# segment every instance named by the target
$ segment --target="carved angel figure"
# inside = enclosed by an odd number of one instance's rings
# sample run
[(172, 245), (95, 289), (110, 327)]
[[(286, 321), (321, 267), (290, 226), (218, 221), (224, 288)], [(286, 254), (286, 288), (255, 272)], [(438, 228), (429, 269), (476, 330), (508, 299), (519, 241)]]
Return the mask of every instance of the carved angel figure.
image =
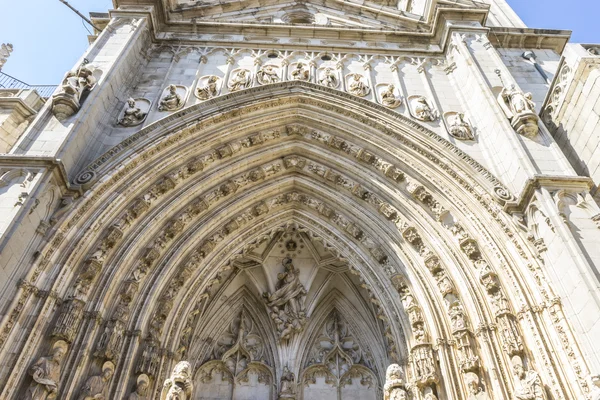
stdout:
[(328, 67), (321, 72), (321, 73), (319, 77), (319, 84), (320, 84), (327, 87), (333, 88), (337, 88), (339, 84), (339, 82), (335, 72), (334, 72), (332, 68)]
[(174, 368), (170, 378), (165, 380), (161, 394), (160, 400), (192, 400), (193, 384), (191, 377), (191, 367), (188, 361), (180, 361)]
[(370, 88), (363, 82), (362, 75), (356, 73), (352, 75), (352, 79), (350, 83), (348, 91), (352, 94), (361, 97), (365, 96), (370, 92)]
[(278, 67), (274, 65), (269, 64), (262, 67), (257, 73), (257, 79), (260, 84), (267, 84), (276, 83), (280, 81), (278, 73)]
[(198, 98), (202, 100), (206, 100), (211, 98), (217, 96), (218, 92), (218, 86), (219, 78), (213, 75), (208, 78), (207, 82), (204, 86), (196, 88), (196, 94)]
[(413, 101), (415, 102), (414, 107), (414, 112), (416, 117), (421, 120), (426, 121), (435, 121), (435, 115), (427, 99), (423, 96), (419, 96)]
[(306, 321), (305, 304), (306, 291), (299, 279), (299, 272), (294, 266), (291, 258), (285, 258), (282, 263), (286, 272), (278, 274), (278, 281), (276, 286), (276, 290), (272, 293), (265, 292), (263, 296), (267, 301), (267, 305), (270, 310), (270, 315), (277, 325), (281, 339), (288, 339), (292, 333), (301, 331)]
[(169, 85), (168, 89), (169, 93), (160, 100), (159, 107), (159, 111), (173, 111), (179, 109), (183, 104), (183, 100), (181, 96), (177, 92), (177, 85)]
[(457, 139), (462, 140), (473, 140), (474, 138), (473, 131), (471, 126), (465, 119), (464, 113), (456, 113), (450, 122), (449, 129), (450, 135)]
[(514, 392), (515, 400), (546, 400), (545, 392), (540, 378), (537, 372), (530, 370), (526, 371), (523, 365), (522, 359), (518, 356), (515, 356), (511, 359), (513, 367), (513, 371), (515, 382), (514, 384), (515, 388)]
[(310, 73), (303, 63), (297, 63), (294, 69), (291, 73), (292, 78), (293, 80), (297, 80), (308, 81)]
[(143, 112), (140, 108), (136, 106), (136, 102), (133, 98), (129, 98), (127, 101), (128, 106), (125, 110), (122, 117), (118, 122), (121, 125), (126, 127), (135, 126), (141, 124), (146, 117), (147, 113)]
[(49, 400), (57, 398), (58, 383), (60, 378), (61, 364), (63, 358), (67, 351), (68, 347), (66, 342), (59, 340), (53, 346), (49, 356), (39, 358), (30, 368), (28, 372), (32, 377), (32, 381), (26, 391), (24, 399), (29, 400)]
[(381, 92), (381, 101), (383, 105), (389, 108), (395, 108), (399, 107), (402, 103), (402, 99), (396, 97), (395, 93), (395, 87), (393, 84), (389, 84), (386, 89)]
[(145, 374), (140, 374), (137, 379), (137, 383), (135, 391), (129, 395), (128, 400), (146, 400), (147, 398), (149, 383), (149, 377)]
[(107, 395), (106, 390), (113, 375), (115, 366), (111, 361), (108, 361), (103, 364), (101, 375), (91, 376), (82, 387), (78, 399), (81, 400), (107, 400)]
[(250, 77), (249, 71), (241, 68), (229, 82), (229, 88), (231, 92), (236, 91), (244, 89), (249, 87), (251, 82)]

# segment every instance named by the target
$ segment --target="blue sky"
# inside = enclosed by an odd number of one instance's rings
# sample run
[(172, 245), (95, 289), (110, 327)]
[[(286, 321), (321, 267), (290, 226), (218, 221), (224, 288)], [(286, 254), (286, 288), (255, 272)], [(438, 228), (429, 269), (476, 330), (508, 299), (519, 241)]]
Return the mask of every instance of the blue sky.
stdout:
[[(88, 32), (78, 16), (57, 0), (22, 0), (18, 1), (0, 0), (2, 19), (0, 26), (0, 43), (12, 43), (16, 49), (2, 71), (31, 84), (58, 84), (65, 72), (71, 68), (88, 46), (87, 41)], [(597, 20), (600, 13), (600, 0), (508, 0), (509, 4), (514, 8), (528, 26), (536, 28), (561, 29), (573, 30), (572, 42), (600, 43), (600, 31)], [(86, 15), (91, 11), (105, 12), (112, 7), (112, 0), (69, 0), (69, 3)]]

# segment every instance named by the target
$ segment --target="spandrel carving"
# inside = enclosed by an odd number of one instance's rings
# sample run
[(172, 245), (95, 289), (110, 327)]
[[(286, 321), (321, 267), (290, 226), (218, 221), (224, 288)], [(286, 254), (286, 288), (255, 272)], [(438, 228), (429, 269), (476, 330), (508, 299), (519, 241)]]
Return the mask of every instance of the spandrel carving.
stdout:
[(306, 290), (299, 279), (299, 272), (294, 266), (291, 258), (285, 258), (282, 262), (285, 272), (278, 274), (278, 279), (275, 291), (271, 293), (267, 292), (263, 294), (268, 306), (271, 318), (275, 321), (279, 334), (280, 340), (287, 340), (294, 334), (302, 331), (306, 322), (306, 313), (305, 306)]
[(68, 346), (66, 342), (60, 340), (53, 344), (50, 356), (41, 357), (30, 366), (28, 373), (32, 376), (32, 380), (28, 387), (24, 396), (24, 400), (47, 400), (56, 399), (58, 395), (58, 388), (63, 358), (68, 350)]

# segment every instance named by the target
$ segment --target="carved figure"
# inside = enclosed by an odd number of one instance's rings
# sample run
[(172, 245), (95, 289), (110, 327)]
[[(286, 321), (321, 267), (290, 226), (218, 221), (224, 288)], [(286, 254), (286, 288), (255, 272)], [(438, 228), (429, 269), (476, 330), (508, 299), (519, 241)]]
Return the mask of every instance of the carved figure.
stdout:
[(62, 83), (60, 92), (52, 96), (52, 112), (60, 121), (71, 116), (79, 110), (83, 95), (93, 89), (96, 84), (96, 80), (93, 75), (95, 68), (86, 58), (76, 71), (70, 71), (64, 79)]
[(280, 392), (279, 399), (291, 399), (295, 398), (296, 387), (295, 380), (295, 374), (291, 372), (287, 366), (285, 366), (282, 375), (280, 382)]
[(107, 395), (106, 390), (111, 379), (114, 373), (115, 365), (110, 361), (103, 363), (101, 375), (91, 376), (82, 387), (78, 399), (81, 400), (107, 400)]
[(149, 377), (145, 374), (140, 374), (137, 379), (137, 383), (135, 391), (129, 395), (128, 400), (146, 400), (147, 398), (149, 383)]
[(364, 97), (370, 92), (370, 88), (364, 83), (362, 79), (362, 75), (356, 73), (352, 75), (352, 79), (350, 83), (348, 91), (352, 94), (360, 97)]
[(274, 65), (269, 64), (262, 67), (257, 73), (257, 79), (260, 84), (267, 84), (276, 83), (280, 81), (278, 73), (278, 67)]
[(434, 121), (436, 118), (435, 114), (427, 99), (423, 96), (418, 96), (413, 99), (413, 110), (415, 118), (424, 121)]
[(514, 383), (515, 389), (514, 390), (515, 400), (546, 400), (545, 392), (540, 378), (536, 371), (529, 370), (525, 370), (522, 360), (520, 356), (514, 356), (511, 360), (512, 362), (514, 378), (515, 382)]
[(466, 317), (464, 310), (462, 306), (459, 302), (454, 302), (450, 307), (448, 312), (451, 320), (452, 326), (452, 330), (455, 331), (459, 330), (463, 330), (467, 328)]
[(404, 388), (404, 383), (402, 377), (402, 371), (401, 367), (397, 364), (391, 364), (386, 371), (386, 381), (384, 387), (384, 400), (407, 400), (407, 394)]
[(181, 361), (175, 366), (171, 375), (168, 379), (165, 380), (161, 394), (160, 400), (192, 400), (193, 384), (191, 377), (191, 367), (188, 361)]
[(322, 85), (331, 88), (337, 88), (339, 84), (338, 77), (337, 79), (337, 74), (334, 72), (332, 68), (328, 67), (327, 66), (320, 74), (318, 83)]
[(399, 107), (402, 103), (402, 99), (395, 96), (395, 87), (393, 84), (389, 84), (381, 93), (381, 101), (383, 105), (389, 108), (395, 108)]
[(218, 87), (219, 79), (217, 76), (211, 75), (204, 86), (196, 88), (196, 95), (199, 99), (203, 100), (207, 100), (218, 95)]
[(470, 124), (465, 119), (464, 113), (456, 113), (451, 120), (448, 127), (450, 135), (455, 138), (461, 140), (474, 140), (473, 130)]
[(241, 90), (250, 87), (251, 81), (249, 71), (245, 69), (240, 69), (235, 75), (229, 82), (229, 88), (231, 92)]
[(297, 80), (308, 81), (310, 76), (310, 73), (303, 63), (298, 63), (295, 65), (295, 69), (291, 72), (291, 75), (293, 80)]
[(299, 271), (295, 269), (291, 258), (285, 258), (282, 263), (286, 272), (278, 274), (278, 281), (276, 286), (276, 290), (272, 293), (265, 292), (263, 296), (267, 301), (267, 305), (270, 310), (270, 315), (275, 322), (279, 331), (281, 339), (288, 339), (292, 333), (301, 331), (306, 321), (305, 306), (306, 289), (304, 288), (299, 279)]
[(147, 115), (147, 113), (142, 111), (139, 107), (136, 106), (136, 100), (130, 97), (127, 101), (128, 105), (118, 123), (123, 126), (128, 127), (139, 125), (143, 122)]
[(178, 109), (183, 106), (183, 100), (181, 96), (177, 92), (177, 85), (169, 85), (168, 90), (168, 94), (160, 100), (158, 111), (173, 111)]
[(480, 379), (477, 374), (472, 372), (465, 373), (465, 381), (467, 388), (468, 395), (467, 400), (488, 400), (489, 398), (480, 386)]
[(25, 400), (49, 400), (57, 398), (58, 383), (60, 378), (61, 366), (61, 362), (67, 351), (68, 346), (65, 341), (59, 340), (53, 346), (49, 356), (39, 358), (30, 368), (28, 372), (32, 377), (32, 381), (29, 386), (25, 394)]
[(498, 97), (498, 101), (514, 129), (520, 134), (530, 137), (535, 136), (539, 130), (538, 125), (538, 117), (535, 111), (535, 103), (533, 102), (531, 93), (525, 93), (518, 89), (512, 84), (509, 88), (505, 87), (502, 89)]

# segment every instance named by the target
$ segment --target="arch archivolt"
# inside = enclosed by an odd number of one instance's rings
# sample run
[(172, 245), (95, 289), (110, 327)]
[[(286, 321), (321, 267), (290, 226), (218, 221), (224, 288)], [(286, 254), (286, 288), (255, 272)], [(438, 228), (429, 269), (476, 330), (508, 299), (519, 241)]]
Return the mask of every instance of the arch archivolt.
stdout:
[[(240, 273), (237, 264), (250, 250), (282, 231), (275, 218), (293, 219), (357, 275), (383, 324), (386, 347), (392, 359), (407, 355), (407, 374), (416, 384), (415, 395), (419, 398), (428, 390), (456, 398), (467, 391), (459, 373), (478, 375), (478, 386), (487, 390), (498, 389), (507, 396), (512, 389), (510, 357), (521, 356), (529, 369), (538, 368), (558, 399), (566, 392), (553, 352), (553, 334), (541, 328), (549, 318), (539, 315), (554, 297), (537, 264), (535, 253), (493, 199), (501, 203), (510, 199), (504, 188), (479, 165), (415, 123), (375, 105), (367, 105), (381, 114), (378, 119), (365, 114), (363, 101), (335, 93), (343, 108), (325, 88), (314, 89), (322, 98), (295, 93), (287, 98), (260, 99), (266, 89), (262, 87), (236, 94), (238, 101), (249, 105), (229, 110), (214, 99), (181, 111), (139, 132), (92, 165), (76, 179), (92, 187), (88, 194), (64, 211), (51, 239), (27, 277), (10, 318), (18, 320), (23, 309), (34, 306), (29, 295), (42, 289), (35, 286), (42, 275), (50, 283), (39, 309), (51, 312), (61, 296), (64, 300), (50, 329), (45, 319), (35, 321), (20, 364), (43, 345), (41, 331), (70, 343), (69, 366), (84, 364), (67, 384), (72, 391), (96, 359), (112, 360), (125, 347), (136, 354), (120, 360), (119, 369), (130, 372), (114, 382), (111, 391), (122, 391), (130, 382), (130, 374), (144, 372), (158, 378), (171, 358), (181, 357), (194, 345), (189, 337), (198, 325), (198, 318)], [(83, 330), (99, 339), (95, 349), (82, 340)], [(560, 305), (553, 302), (552, 323), (560, 324)], [(81, 322), (99, 314), (107, 321), (101, 324)], [(483, 372), (482, 364), (499, 371), (499, 378)], [(526, 262), (532, 277), (516, 268)], [(326, 117), (336, 117), (336, 127), (328, 123)], [(143, 343), (137, 341), (136, 330), (142, 331)], [(252, 100), (243, 97), (252, 92), (259, 97)], [(11, 332), (11, 325), (3, 324), (3, 332)], [(239, 121), (233, 130), (228, 122)]]

